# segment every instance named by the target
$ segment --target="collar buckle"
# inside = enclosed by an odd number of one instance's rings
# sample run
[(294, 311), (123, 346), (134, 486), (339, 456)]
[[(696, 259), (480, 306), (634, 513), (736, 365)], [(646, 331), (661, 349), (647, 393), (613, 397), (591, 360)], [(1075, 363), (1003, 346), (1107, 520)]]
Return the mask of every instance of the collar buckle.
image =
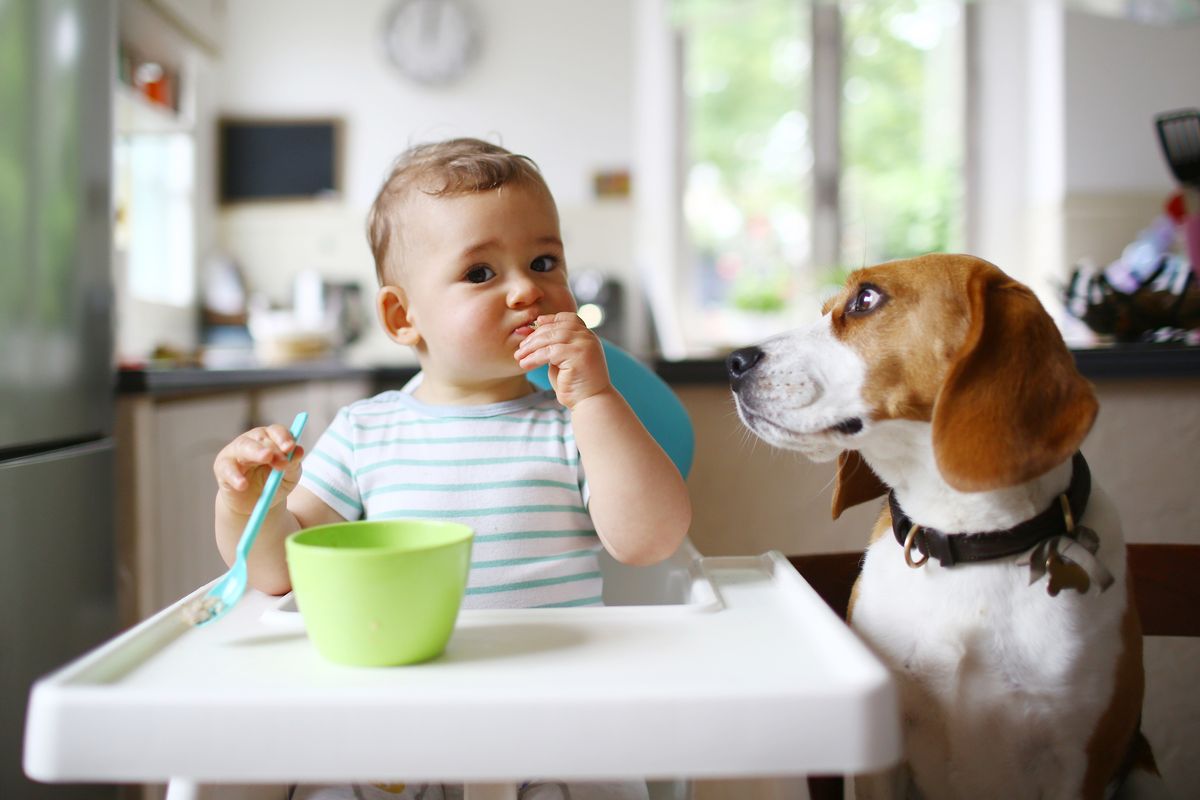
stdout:
[(922, 552), (923, 557), (918, 560), (914, 560), (911, 553), (916, 540), (916, 535), (922, 530), (921, 526), (917, 524), (913, 524), (907, 534), (904, 543), (904, 556), (906, 564), (911, 568), (918, 569), (925, 565), (928, 561), (930, 557), (928, 553), (918, 548), (918, 552)]

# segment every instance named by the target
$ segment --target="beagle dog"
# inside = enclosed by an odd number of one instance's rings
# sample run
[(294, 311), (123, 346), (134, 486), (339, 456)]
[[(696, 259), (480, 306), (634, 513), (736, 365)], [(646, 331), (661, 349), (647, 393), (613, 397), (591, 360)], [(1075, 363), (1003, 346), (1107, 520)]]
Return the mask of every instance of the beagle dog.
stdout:
[(798, 450), (815, 461), (839, 460), (832, 513), (887, 494), (851, 598), (849, 623), (893, 670), (899, 690), (907, 763), (885, 777), (856, 783), (858, 798), (891, 795), (930, 798), (1097, 798), (1157, 795), (1157, 770), (1139, 727), (1143, 688), (1142, 632), (1126, 579), (1125, 549), (1119, 518), (1078, 451), (1096, 416), (1098, 404), (1051, 319), (1031, 291), (988, 262), (970, 256), (937, 254), (855, 271), (812, 326), (730, 354), (727, 364), (738, 412), (748, 429), (774, 446)]

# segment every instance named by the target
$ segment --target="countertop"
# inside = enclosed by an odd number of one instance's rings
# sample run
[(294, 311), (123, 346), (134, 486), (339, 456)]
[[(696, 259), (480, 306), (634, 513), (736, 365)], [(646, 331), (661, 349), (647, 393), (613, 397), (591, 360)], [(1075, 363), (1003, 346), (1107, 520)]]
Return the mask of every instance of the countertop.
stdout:
[[(285, 366), (244, 367), (211, 369), (193, 366), (177, 366), (159, 365), (143, 367), (123, 367), (117, 370), (117, 394), (143, 394), (168, 395), (206, 391), (232, 390), (310, 381), (330, 381), (362, 379), (374, 380), (382, 373), (400, 372), (400, 368), (351, 366), (333, 360), (301, 362)], [(416, 366), (408, 368), (409, 377), (417, 371)]]
[[(309, 381), (368, 380), (379, 390), (402, 385), (418, 371), (415, 365), (352, 366), (335, 361), (314, 361), (278, 367), (222, 369), (158, 366), (143, 368), (122, 368), (117, 375), (117, 392), (123, 394), (172, 395), (259, 387)], [(1171, 379), (1200, 377), (1200, 347), (1168, 344), (1136, 343), (1072, 350), (1080, 370), (1089, 380), (1128, 379)], [(656, 358), (650, 362), (657, 373), (671, 385), (725, 385), (728, 381), (723, 358), (707, 358), (672, 361)]]

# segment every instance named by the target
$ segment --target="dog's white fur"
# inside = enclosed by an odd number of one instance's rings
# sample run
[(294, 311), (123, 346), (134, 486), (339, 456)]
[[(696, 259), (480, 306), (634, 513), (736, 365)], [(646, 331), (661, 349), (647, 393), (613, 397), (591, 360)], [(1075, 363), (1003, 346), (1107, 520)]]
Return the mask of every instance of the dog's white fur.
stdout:
[[(944, 567), (932, 559), (919, 569), (909, 567), (891, 529), (886, 506), (868, 549), (852, 601), (851, 624), (894, 671), (900, 692), (908, 769), (885, 782), (909, 795), (930, 798), (1083, 798), (1090, 744), (1118, 692), (1118, 666), (1130, 638), (1124, 544), (1118, 515), (1105, 493), (1095, 484), (1082, 523), (1098, 532), (1102, 544), (1097, 556), (1116, 579), (1107, 591), (1047, 593), (1045, 579), (1031, 587), (1029, 567), (1017, 565), (1017, 558)], [(939, 464), (932, 419), (878, 408), (880, 392), (870, 390), (882, 351), (942, 348), (951, 364), (963, 326), (948, 314), (947, 330), (922, 330), (917, 342), (864, 342), (849, 335), (836, 305), (811, 327), (764, 342), (756, 362), (733, 381), (738, 410), (747, 427), (770, 443), (824, 462), (845, 451), (857, 451), (916, 523), (947, 532), (976, 532), (1007, 529), (1046, 510), (1068, 486), (1072, 472), (1070, 455), (1041, 473), (1012, 485), (967, 492), (950, 484)], [(922, 270), (998, 270), (973, 258), (942, 256), (900, 265), (898, 292), (925, 290)], [(867, 269), (854, 275), (839, 304), (860, 286), (873, 283), (874, 273)], [(885, 794), (879, 781), (859, 783), (859, 798)], [(853, 434), (834, 427), (852, 417), (862, 422)], [(891, 315), (916, 313), (892, 297)], [(1140, 639), (1137, 656), (1137, 703), (1140, 708)], [(869, 312), (850, 322), (872, 325)], [(939, 326), (943, 317), (933, 317), (925, 325)]]

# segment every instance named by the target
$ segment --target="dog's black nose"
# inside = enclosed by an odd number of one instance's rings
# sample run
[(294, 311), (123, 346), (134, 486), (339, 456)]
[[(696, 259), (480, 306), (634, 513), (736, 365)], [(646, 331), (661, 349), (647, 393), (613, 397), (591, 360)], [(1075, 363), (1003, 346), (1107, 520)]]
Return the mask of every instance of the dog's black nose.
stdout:
[(726, 360), (727, 371), (732, 384), (736, 386), (745, 375), (762, 359), (765, 354), (761, 349), (755, 346), (751, 346), (737, 350), (730, 354)]

